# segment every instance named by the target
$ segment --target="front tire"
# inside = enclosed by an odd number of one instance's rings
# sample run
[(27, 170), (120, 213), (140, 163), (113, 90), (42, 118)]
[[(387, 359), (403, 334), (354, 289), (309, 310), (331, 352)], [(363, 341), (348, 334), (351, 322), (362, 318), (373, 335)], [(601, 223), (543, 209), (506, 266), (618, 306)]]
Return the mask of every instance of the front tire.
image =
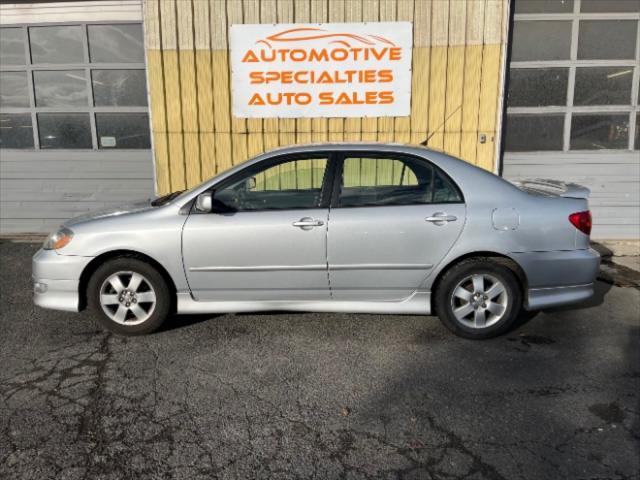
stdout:
[(436, 311), (444, 326), (457, 335), (469, 339), (485, 339), (503, 334), (512, 327), (522, 307), (522, 292), (518, 278), (510, 268), (490, 258), (476, 258), (462, 261), (446, 272), (441, 281), (436, 292), (435, 301)]
[(170, 312), (170, 291), (165, 280), (157, 270), (148, 264), (136, 258), (128, 257), (121, 257), (109, 261), (99, 267), (92, 276), (88, 284), (87, 297), (89, 310), (93, 312), (99, 322), (105, 329), (114, 333), (125, 335), (137, 335), (150, 333), (156, 330), (164, 323)]

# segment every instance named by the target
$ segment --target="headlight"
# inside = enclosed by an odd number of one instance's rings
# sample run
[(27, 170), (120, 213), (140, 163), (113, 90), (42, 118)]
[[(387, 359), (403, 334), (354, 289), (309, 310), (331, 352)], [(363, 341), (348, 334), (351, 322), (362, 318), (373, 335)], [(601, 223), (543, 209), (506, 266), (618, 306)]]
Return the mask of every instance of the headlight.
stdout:
[(43, 249), (48, 250), (57, 250), (62, 248), (71, 242), (74, 234), (70, 229), (63, 227), (52, 233), (48, 237), (45, 241), (43, 245)]

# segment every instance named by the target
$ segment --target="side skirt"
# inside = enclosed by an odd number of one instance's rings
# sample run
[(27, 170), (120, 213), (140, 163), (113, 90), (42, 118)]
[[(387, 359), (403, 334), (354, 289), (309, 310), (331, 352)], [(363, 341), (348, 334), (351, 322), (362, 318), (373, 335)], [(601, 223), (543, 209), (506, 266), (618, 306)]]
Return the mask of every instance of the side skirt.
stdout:
[(189, 293), (177, 293), (177, 313), (182, 314), (211, 313), (226, 313), (276, 311), (321, 312), (365, 313), (378, 314), (408, 314), (429, 315), (431, 311), (431, 293), (424, 291), (416, 291), (409, 297), (399, 302), (338, 301), (334, 300), (297, 301), (195, 301)]

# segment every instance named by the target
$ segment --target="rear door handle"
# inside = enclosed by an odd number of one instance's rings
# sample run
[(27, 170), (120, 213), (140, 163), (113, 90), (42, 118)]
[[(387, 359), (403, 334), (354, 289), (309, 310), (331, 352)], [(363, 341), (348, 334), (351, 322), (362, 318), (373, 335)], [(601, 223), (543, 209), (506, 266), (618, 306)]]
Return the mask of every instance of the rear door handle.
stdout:
[(445, 223), (456, 221), (457, 217), (452, 215), (448, 215), (442, 212), (436, 212), (432, 216), (425, 218), (425, 221), (430, 222), (436, 225), (441, 226), (447, 224)]
[(293, 226), (300, 228), (304, 230), (308, 230), (314, 227), (323, 226), (324, 222), (321, 220), (314, 219), (309, 217), (305, 217), (297, 221), (292, 223)]

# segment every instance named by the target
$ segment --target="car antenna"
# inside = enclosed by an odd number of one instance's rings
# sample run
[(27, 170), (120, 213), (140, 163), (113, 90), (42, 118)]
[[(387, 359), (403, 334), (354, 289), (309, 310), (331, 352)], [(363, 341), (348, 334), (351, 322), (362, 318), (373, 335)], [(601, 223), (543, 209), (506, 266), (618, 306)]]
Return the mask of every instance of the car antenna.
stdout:
[(419, 144), (426, 147), (428, 145), (428, 141), (432, 138), (434, 134), (438, 132), (446, 123), (457, 111), (461, 109), (462, 105), (461, 103), (442, 123), (439, 127), (435, 130), (422, 142)]

